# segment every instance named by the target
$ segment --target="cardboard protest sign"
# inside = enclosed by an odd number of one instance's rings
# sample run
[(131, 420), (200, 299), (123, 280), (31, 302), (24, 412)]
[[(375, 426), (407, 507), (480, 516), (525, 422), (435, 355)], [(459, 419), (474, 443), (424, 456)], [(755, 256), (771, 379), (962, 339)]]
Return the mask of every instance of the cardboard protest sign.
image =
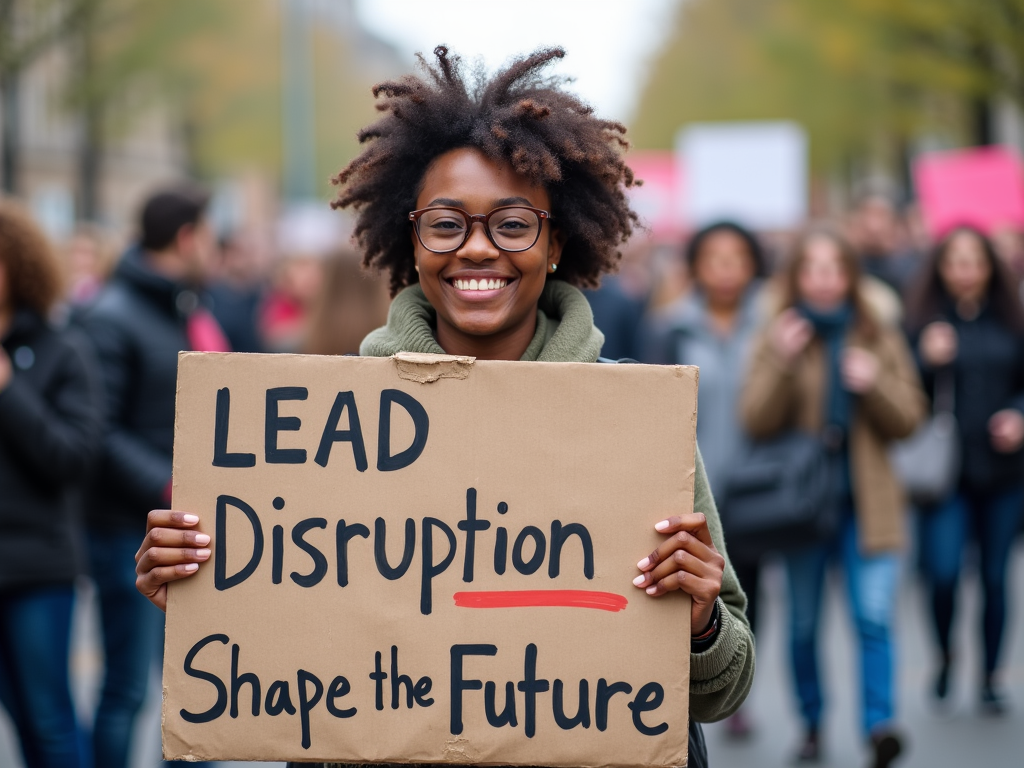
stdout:
[(926, 226), (931, 236), (938, 238), (957, 225), (971, 225), (989, 234), (1001, 227), (1024, 228), (1024, 168), (1018, 155), (1007, 148), (993, 146), (924, 154), (914, 162), (914, 177)]
[(805, 130), (798, 124), (784, 121), (695, 123), (680, 129), (676, 137), (676, 151), (686, 171), (684, 202), (688, 223), (697, 228), (722, 219), (736, 220), (758, 230), (786, 230), (801, 226), (806, 219), (808, 202), (808, 142)]
[(428, 355), (373, 358), (183, 353), (179, 361), (173, 507), (201, 515), (200, 529), (212, 536), (213, 556), (192, 579), (170, 585), (165, 642), (163, 742), (167, 758), (581, 766), (680, 766), (686, 762), (689, 665), (689, 599), (679, 591), (655, 600), (631, 585), (636, 563), (662, 541), (652, 525), (666, 516), (693, 510), (697, 369), (680, 367), (502, 362)]

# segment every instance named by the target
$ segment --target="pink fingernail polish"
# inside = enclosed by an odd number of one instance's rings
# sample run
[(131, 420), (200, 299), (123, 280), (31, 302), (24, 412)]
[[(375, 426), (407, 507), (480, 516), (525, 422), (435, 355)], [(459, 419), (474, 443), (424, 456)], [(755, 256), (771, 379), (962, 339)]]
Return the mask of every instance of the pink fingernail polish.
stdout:
[(656, 530), (660, 531), (664, 531), (670, 524), (668, 520), (664, 520), (659, 522), (655, 525)]
[(640, 587), (646, 580), (646, 574), (642, 574), (634, 579), (633, 582), (634, 585)]
[(192, 514), (185, 514), (183, 517), (184, 522), (190, 524), (199, 523), (199, 516)]

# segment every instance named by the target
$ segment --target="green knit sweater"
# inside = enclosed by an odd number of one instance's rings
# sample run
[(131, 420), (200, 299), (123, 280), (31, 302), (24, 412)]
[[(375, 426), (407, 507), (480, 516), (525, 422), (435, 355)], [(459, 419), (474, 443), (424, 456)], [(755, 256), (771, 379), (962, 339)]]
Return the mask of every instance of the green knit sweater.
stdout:
[[(719, 516), (711, 493), (702, 459), (697, 450), (694, 510), (705, 513), (714, 543), (727, 561), (719, 601), (719, 632), (712, 646), (701, 653), (690, 653), (690, 716), (698, 722), (715, 722), (735, 712), (746, 697), (753, 681), (755, 657), (753, 637), (745, 614), (746, 600), (727, 555)], [(593, 316), (587, 300), (579, 290), (560, 280), (549, 280), (543, 291), (539, 304), (536, 333), (521, 360), (557, 362), (596, 362), (604, 337), (593, 324)], [(361, 345), (360, 353), (367, 356), (389, 356), (401, 351), (444, 354), (434, 337), (435, 313), (418, 284), (403, 290), (391, 304), (387, 325), (370, 333)], [(322, 768), (340, 768), (346, 764), (323, 764)]]

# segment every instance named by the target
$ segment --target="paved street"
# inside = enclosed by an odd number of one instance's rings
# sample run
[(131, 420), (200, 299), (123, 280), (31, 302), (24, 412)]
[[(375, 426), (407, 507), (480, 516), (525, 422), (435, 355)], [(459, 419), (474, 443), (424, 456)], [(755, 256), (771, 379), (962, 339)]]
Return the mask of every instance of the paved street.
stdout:
[[(980, 645), (980, 608), (977, 582), (972, 577), (965, 585), (958, 624), (961, 661), (954, 680), (953, 704), (947, 713), (936, 713), (926, 694), (932, 682), (933, 659), (921, 592), (911, 571), (906, 568), (900, 597), (898, 626), (899, 716), (909, 740), (909, 755), (897, 764), (902, 768), (958, 768), (978, 765), (987, 768), (1021, 768), (1024, 764), (1024, 546), (1018, 545), (1014, 563), (1012, 624), (1005, 650), (1006, 664), (1004, 682), (1015, 709), (1001, 720), (979, 717), (976, 707)], [(776, 565), (766, 572), (764, 625), (758, 637), (758, 671), (748, 706), (758, 731), (750, 741), (740, 744), (729, 743), (721, 725), (708, 726), (709, 757), (714, 768), (774, 768), (788, 765), (801, 735), (789, 674), (785, 635), (784, 572)], [(868, 753), (861, 745), (859, 730), (859, 675), (845, 593), (835, 578), (826, 597), (827, 615), (821, 655), (828, 702), (824, 738), (827, 768), (858, 768), (867, 764)]]
[[(955, 682), (955, 701), (949, 712), (940, 715), (931, 709), (925, 692), (930, 684), (932, 663), (920, 593), (911, 572), (905, 572), (897, 630), (899, 642), (900, 717), (910, 740), (910, 753), (900, 768), (959, 768), (969, 766), (992, 768), (1020, 768), (1024, 763), (1024, 543), (1017, 548), (1013, 574), (1015, 605), (1007, 647), (1005, 685), (1016, 707), (1008, 717), (990, 720), (977, 716), (975, 672), (979, 666), (977, 637), (971, 633), (978, 620), (977, 583), (973, 578), (966, 583), (960, 619), (973, 619), (970, 628), (965, 620), (959, 622), (960, 645), (965, 651)], [(794, 714), (783, 645), (785, 611), (783, 574), (777, 566), (768, 567), (765, 580), (765, 625), (759, 634), (757, 679), (748, 706), (758, 728), (755, 737), (743, 744), (728, 743), (720, 724), (707, 729), (711, 761), (714, 768), (772, 768), (785, 766), (799, 736), (799, 724)], [(857, 677), (845, 600), (838, 583), (833, 583), (827, 596), (827, 614), (823, 648), (831, 702), (826, 727), (827, 768), (856, 768), (865, 764), (866, 757), (857, 732)], [(76, 626), (77, 645), (74, 657), (75, 693), (82, 712), (89, 712), (95, 695), (100, 665), (89, 592), (85, 588)], [(153, 768), (159, 764), (159, 686), (154, 679), (132, 768)], [(23, 768), (15, 753), (9, 723), (0, 716), (0, 768)]]

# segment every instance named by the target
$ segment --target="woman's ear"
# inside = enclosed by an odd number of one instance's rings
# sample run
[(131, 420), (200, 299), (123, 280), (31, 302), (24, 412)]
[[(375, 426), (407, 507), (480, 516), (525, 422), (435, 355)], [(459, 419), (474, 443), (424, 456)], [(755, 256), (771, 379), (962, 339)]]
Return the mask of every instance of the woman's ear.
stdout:
[(560, 261), (565, 242), (562, 232), (558, 228), (553, 228), (549, 237), (548, 249), (547, 256), (548, 272), (553, 273), (557, 268), (557, 266)]

